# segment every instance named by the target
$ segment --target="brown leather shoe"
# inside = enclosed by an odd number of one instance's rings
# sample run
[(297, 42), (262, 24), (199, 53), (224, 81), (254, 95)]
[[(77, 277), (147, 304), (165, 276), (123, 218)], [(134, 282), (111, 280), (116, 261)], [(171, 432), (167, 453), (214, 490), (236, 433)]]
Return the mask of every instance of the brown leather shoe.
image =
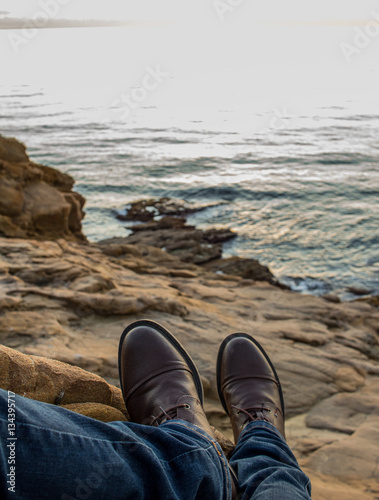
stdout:
[(250, 421), (263, 420), (272, 424), (285, 438), (284, 421), (284, 405), (282, 391), (278, 376), (268, 356), (258, 342), (249, 335), (242, 333), (236, 333), (227, 337), (220, 346), (217, 363), (217, 381), (219, 397), (226, 412), (230, 416), (236, 444), (242, 430)]
[(197, 369), (189, 355), (175, 337), (159, 324), (149, 320), (140, 320), (128, 326), (124, 331), (121, 337), (119, 347), (119, 373), (122, 392), (131, 421), (136, 423), (157, 426), (168, 420), (175, 419), (182, 419), (199, 427), (213, 437), (213, 433), (203, 409), (203, 389), (200, 377)]

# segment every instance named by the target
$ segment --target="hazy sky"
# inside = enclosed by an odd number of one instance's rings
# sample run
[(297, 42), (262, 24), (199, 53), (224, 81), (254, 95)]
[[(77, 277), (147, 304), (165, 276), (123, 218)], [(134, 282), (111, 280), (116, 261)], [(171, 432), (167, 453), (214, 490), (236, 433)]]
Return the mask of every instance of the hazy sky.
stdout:
[[(170, 75), (166, 83), (149, 97), (149, 104), (156, 104), (160, 99), (172, 107), (203, 108), (207, 105), (219, 110), (229, 98), (229, 108), (244, 107), (254, 99), (270, 102), (270, 107), (298, 112), (291, 103), (294, 98), (298, 101), (349, 99), (354, 98), (376, 103), (379, 80), (378, 52), (379, 46), (379, 24), (371, 27), (371, 36), (366, 40), (356, 39), (356, 24), (366, 29), (369, 23), (379, 23), (379, 0), (220, 0), (64, 0), (68, 4), (60, 6), (56, 19), (109, 19), (141, 22), (125, 29), (83, 30), (40, 30), (29, 38), (20, 30), (0, 30), (0, 43), (3, 63), (7, 70), (1, 80), (25, 84), (33, 79), (43, 85), (82, 88), (75, 94), (80, 101), (93, 93), (95, 102), (101, 93), (95, 86), (110, 87), (103, 102), (111, 102), (134, 86), (140, 86), (148, 67), (160, 67)], [(47, 1), (58, 3), (63, 0), (0, 0), (0, 11), (9, 11), (9, 17), (33, 18)], [(13, 45), (19, 43), (17, 37), (24, 37), (17, 51)], [(350, 44), (345, 54), (340, 44)], [(219, 15), (224, 4), (225, 9), (223, 21)]]
[[(370, 11), (375, 8), (379, 13), (379, 4), (377, 0), (289, 0), (285, 2), (281, 0), (152, 0), (107, 0), (106, 2), (97, 0), (65, 0), (68, 5), (62, 5), (58, 17), (69, 18), (83, 18), (167, 21), (215, 21), (215, 4), (222, 5), (234, 5), (233, 9), (250, 14), (246, 17), (240, 16), (246, 22), (328, 22), (333, 21), (344, 22), (363, 22), (370, 17)], [(41, 8), (41, 4), (45, 0), (1, 0), (1, 11), (8, 11), (11, 17), (30, 17)]]

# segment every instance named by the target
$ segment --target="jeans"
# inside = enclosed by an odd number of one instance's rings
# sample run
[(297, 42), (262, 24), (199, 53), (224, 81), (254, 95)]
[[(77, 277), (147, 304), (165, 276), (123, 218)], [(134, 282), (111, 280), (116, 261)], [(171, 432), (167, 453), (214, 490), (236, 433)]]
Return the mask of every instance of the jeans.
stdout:
[(248, 424), (240, 435), (237, 445), (230, 460), (231, 465), (238, 476), (239, 488), (242, 494), (241, 499), (268, 500), (307, 500), (311, 498), (311, 486), (309, 478), (302, 472), (292, 452), (284, 439), (274, 426), (264, 421), (256, 421)]
[[(8, 414), (9, 403), (7, 391), (0, 389), (0, 425), (1, 435), (0, 468), (1, 473), (0, 498), (51, 500), (128, 499), (174, 500), (179, 499), (232, 499), (232, 481), (227, 461), (218, 443), (198, 427), (181, 420), (168, 421), (155, 428), (128, 422), (119, 422), (104, 423), (53, 405), (17, 396), (10, 399), (15, 405), (15, 413)], [(253, 422), (246, 427), (230, 462), (238, 474), (241, 491), (238, 498), (249, 499), (309, 499), (309, 480), (302, 472), (285, 442), (269, 423)], [(11, 420), (14, 415), (16, 424), (14, 428)]]

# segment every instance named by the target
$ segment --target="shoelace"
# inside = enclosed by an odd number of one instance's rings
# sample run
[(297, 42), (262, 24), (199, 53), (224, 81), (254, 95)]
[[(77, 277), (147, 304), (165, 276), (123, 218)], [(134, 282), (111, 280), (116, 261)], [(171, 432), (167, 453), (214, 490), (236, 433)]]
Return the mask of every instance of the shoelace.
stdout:
[(187, 404), (178, 404), (166, 410), (164, 410), (160, 405), (159, 407), (161, 411), (161, 412), (158, 416), (153, 419), (150, 425), (155, 425), (155, 423), (159, 421), (162, 417), (167, 417), (164, 419), (160, 422), (158, 424), (165, 422), (164, 421), (173, 419), (177, 417), (177, 410), (180, 408), (184, 408), (189, 409), (191, 405)]
[[(263, 413), (263, 411), (268, 411), (271, 415), (272, 411), (270, 408), (266, 407), (262, 404), (262, 406), (258, 407), (246, 408), (248, 409), (241, 408), (235, 405), (232, 405), (232, 408), (236, 409), (238, 414), (242, 413), (246, 415), (250, 421), (261, 420), (263, 420), (270, 423), (270, 421)], [(275, 411), (273, 416), (277, 416), (277, 412)]]

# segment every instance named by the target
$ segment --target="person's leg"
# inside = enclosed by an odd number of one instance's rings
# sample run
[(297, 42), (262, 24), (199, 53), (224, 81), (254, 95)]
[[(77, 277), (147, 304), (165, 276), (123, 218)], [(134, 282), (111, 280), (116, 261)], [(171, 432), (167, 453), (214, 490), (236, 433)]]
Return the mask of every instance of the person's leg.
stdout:
[(231, 419), (236, 445), (230, 462), (237, 475), (239, 484), (239, 498), (258, 500), (309, 500), (311, 488), (309, 478), (301, 471), (297, 462), (286, 442), (284, 425), (285, 417), (283, 396), (280, 381), (273, 365), (268, 356), (256, 340), (246, 334), (239, 333), (231, 335), (224, 340), (220, 347), (217, 363), (217, 379), (219, 396), (225, 410)]
[(256, 421), (248, 424), (240, 436), (236, 447), (229, 462), (237, 474), (242, 499), (267, 500), (309, 500), (311, 496), (311, 487), (309, 478), (302, 472), (292, 452), (284, 439), (274, 426), (264, 421)]
[(1, 476), (0, 497), (21, 500), (39, 500), (134, 499), (177, 499), (230, 498), (230, 480), (225, 459), (220, 448), (207, 433), (188, 422), (179, 420), (170, 420), (158, 427), (152, 427), (126, 422), (103, 423), (56, 406), (16, 396), (11, 398), (15, 403), (15, 429), (8, 425), (8, 393), (0, 389), (0, 429), (1, 435), (0, 470)]
[[(179, 342), (169, 331), (159, 324), (150, 320), (139, 320), (128, 326), (121, 335), (119, 346), (119, 354), (118, 358), (120, 382), (124, 400), (129, 415), (132, 422), (153, 426), (172, 423), (181, 420), (182, 424), (189, 423), (206, 434), (212, 442), (216, 442), (214, 434), (205, 414), (203, 406), (203, 389), (199, 372), (190, 356)], [(226, 483), (225, 487), (229, 496), (235, 496), (235, 486), (228, 469), (225, 473)], [(219, 457), (224, 461), (223, 453)]]

